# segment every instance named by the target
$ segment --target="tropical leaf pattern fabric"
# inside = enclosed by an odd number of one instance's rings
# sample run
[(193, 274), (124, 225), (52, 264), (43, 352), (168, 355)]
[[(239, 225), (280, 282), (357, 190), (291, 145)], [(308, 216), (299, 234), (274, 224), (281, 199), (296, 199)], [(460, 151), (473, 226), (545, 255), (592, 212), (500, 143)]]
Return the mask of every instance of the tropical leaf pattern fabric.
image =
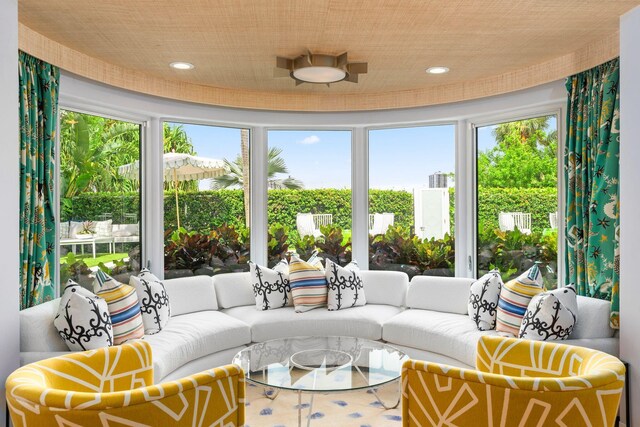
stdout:
[(20, 233), (20, 305), (22, 309), (50, 300), (56, 296), (52, 280), (52, 269), (55, 259), (54, 176), (55, 145), (57, 121), (59, 69), (20, 51), (19, 60), (19, 103), (20, 125)]
[(620, 127), (619, 94), (619, 58), (568, 78), (566, 85), (568, 91), (567, 134), (564, 162), (567, 187), (566, 194), (566, 254), (567, 282), (576, 284), (577, 294), (611, 300), (610, 324), (614, 328), (619, 328), (619, 158)]

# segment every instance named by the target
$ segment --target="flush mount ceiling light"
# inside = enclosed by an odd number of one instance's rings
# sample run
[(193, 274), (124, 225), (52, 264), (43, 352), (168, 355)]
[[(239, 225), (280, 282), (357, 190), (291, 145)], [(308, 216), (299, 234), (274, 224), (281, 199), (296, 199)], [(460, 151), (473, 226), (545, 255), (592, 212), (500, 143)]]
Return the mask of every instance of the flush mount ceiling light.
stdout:
[(196, 67), (192, 64), (187, 62), (183, 62), (177, 61), (179, 62), (173, 62), (169, 64), (172, 68), (180, 70), (190, 70), (195, 68)]
[(358, 75), (367, 73), (367, 63), (349, 63), (346, 52), (340, 55), (336, 56), (320, 54), (314, 54), (310, 53), (305, 54), (293, 59), (278, 57), (276, 65), (278, 69), (287, 70), (286, 74), (295, 80), (296, 86), (303, 83), (324, 84), (328, 85), (341, 81), (346, 81), (354, 83), (358, 83)]
[(442, 74), (446, 73), (450, 71), (449, 68), (442, 66), (435, 66), (427, 69), (426, 72), (430, 74)]

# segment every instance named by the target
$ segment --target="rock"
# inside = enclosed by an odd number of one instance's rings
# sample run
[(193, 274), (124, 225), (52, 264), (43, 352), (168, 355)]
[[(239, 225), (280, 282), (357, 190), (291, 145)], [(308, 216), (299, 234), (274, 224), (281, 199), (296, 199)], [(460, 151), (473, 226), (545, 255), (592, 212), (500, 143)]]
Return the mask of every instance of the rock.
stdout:
[(192, 271), (187, 269), (178, 269), (174, 270), (165, 270), (164, 275), (165, 279), (171, 279), (185, 277), (189, 277), (194, 275)]

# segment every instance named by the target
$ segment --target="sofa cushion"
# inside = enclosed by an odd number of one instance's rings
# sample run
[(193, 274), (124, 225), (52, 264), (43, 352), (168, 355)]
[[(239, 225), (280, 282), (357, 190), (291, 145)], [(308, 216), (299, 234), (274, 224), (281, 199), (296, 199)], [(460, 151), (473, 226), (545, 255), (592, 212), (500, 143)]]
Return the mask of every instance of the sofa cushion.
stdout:
[(542, 275), (537, 264), (534, 264), (531, 268), (520, 275), (516, 278), (509, 281), (502, 286), (499, 299), (496, 326), (496, 331), (500, 332), (504, 335), (515, 337), (519, 334), (521, 324), (529, 303), (534, 296), (544, 291)]
[(302, 261), (298, 256), (294, 255), (291, 259), (289, 271), (289, 279), (292, 296), (294, 303), (295, 311), (300, 312), (306, 312), (315, 309), (327, 307), (327, 297), (328, 291), (327, 286), (327, 282), (324, 269), (314, 263)]
[(251, 342), (251, 332), (246, 323), (216, 311), (201, 311), (172, 317), (160, 333), (147, 336), (143, 339), (151, 344), (154, 364), (154, 378), (163, 378), (176, 369), (195, 359), (227, 349), (247, 344)]
[(327, 258), (325, 275), (328, 290), (327, 297), (327, 304), (328, 310), (333, 311), (350, 308), (357, 306), (362, 306), (366, 304), (366, 298), (359, 267), (354, 261), (343, 267)]
[(130, 340), (140, 338), (144, 336), (144, 327), (141, 315), (140, 305), (136, 291), (134, 287), (119, 282), (108, 275), (101, 270), (97, 270), (93, 285), (96, 295), (104, 299), (107, 303), (113, 330), (113, 344), (118, 345)]
[(141, 308), (141, 312), (145, 334), (154, 334), (159, 332), (167, 323), (171, 315), (170, 302), (163, 283), (147, 269), (143, 268), (137, 276), (133, 275), (130, 278), (129, 284), (135, 288)]
[(251, 285), (250, 272), (243, 272), (241, 273), (224, 273), (213, 276), (213, 280), (219, 308), (228, 308), (240, 306), (255, 305), (255, 299)]
[(577, 296), (578, 313), (576, 324), (571, 334), (570, 339), (607, 338), (613, 337), (615, 331), (610, 327), (609, 320), (611, 305), (610, 301), (603, 300), (582, 296)]
[(227, 314), (245, 322), (251, 327), (252, 342), (260, 342), (277, 338), (301, 336), (349, 336), (377, 340), (382, 338), (382, 324), (387, 320), (400, 312), (401, 308), (393, 306), (367, 304), (367, 305), (339, 311), (329, 311), (325, 309), (312, 310), (304, 313), (295, 313), (294, 308), (288, 307), (278, 310), (258, 311), (253, 305), (222, 310)]
[(476, 346), (480, 337), (484, 335), (497, 335), (495, 331), (478, 331), (475, 324), (466, 314), (447, 313), (428, 310), (411, 309), (403, 312), (385, 322), (383, 326), (383, 340), (387, 341), (392, 344), (396, 344), (445, 355), (471, 366), (475, 366)]
[(367, 304), (378, 304), (391, 305), (399, 307), (405, 306), (407, 290), (409, 283), (409, 278), (407, 274), (403, 272), (391, 271), (379, 271), (361, 270), (360, 275), (362, 279), (367, 299)]
[(54, 325), (70, 350), (77, 351), (89, 350), (112, 346), (114, 342), (114, 337), (111, 319), (107, 303), (104, 299), (98, 297), (70, 279), (67, 284), (62, 295), (58, 312), (54, 320)]
[(278, 309), (287, 306), (292, 306), (293, 304), (289, 280), (289, 266), (286, 259), (282, 259), (272, 269), (250, 262), (250, 272), (251, 286), (253, 290), (255, 298), (256, 309), (263, 310)]
[(60, 304), (60, 298), (59, 298), (19, 311), (20, 321), (20, 352), (55, 352), (68, 351), (68, 347), (59, 335), (57, 330), (53, 323)]
[(470, 288), (468, 307), (468, 313), (470, 317), (475, 323), (478, 330), (495, 330), (497, 309), (499, 298), (501, 288), (503, 284), (500, 274), (498, 270), (492, 270), (473, 283)]
[(196, 276), (164, 280), (163, 282), (170, 302), (171, 312), (172, 316), (207, 310), (217, 310), (218, 306), (215, 288), (211, 277), (204, 275)]
[(564, 340), (568, 339), (575, 325), (577, 317), (577, 306), (575, 285), (571, 284), (554, 290), (543, 292), (533, 297), (523, 318), (519, 333), (519, 338), (541, 341)]
[(430, 276), (415, 276), (411, 281), (408, 289), (407, 298), (407, 307), (414, 308), (461, 314), (467, 314), (467, 306), (470, 286), (475, 279), (463, 278), (440, 277)]

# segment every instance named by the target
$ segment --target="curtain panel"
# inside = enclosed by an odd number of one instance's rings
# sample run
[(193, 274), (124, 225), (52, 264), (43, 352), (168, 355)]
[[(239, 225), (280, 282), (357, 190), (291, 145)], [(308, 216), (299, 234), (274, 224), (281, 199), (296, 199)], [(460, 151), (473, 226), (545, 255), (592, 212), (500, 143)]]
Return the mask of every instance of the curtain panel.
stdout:
[(566, 257), (567, 279), (569, 283), (575, 283), (579, 295), (611, 300), (610, 322), (612, 327), (619, 328), (619, 192), (619, 58), (568, 78), (566, 84), (568, 92), (567, 133), (564, 159), (566, 190)]
[(20, 239), (20, 308), (24, 309), (52, 299), (56, 296), (52, 280), (52, 271), (55, 260), (55, 227), (54, 208), (55, 146), (57, 122), (59, 71), (60, 69), (20, 51), (19, 59), (20, 162), (20, 223), (19, 227)]

